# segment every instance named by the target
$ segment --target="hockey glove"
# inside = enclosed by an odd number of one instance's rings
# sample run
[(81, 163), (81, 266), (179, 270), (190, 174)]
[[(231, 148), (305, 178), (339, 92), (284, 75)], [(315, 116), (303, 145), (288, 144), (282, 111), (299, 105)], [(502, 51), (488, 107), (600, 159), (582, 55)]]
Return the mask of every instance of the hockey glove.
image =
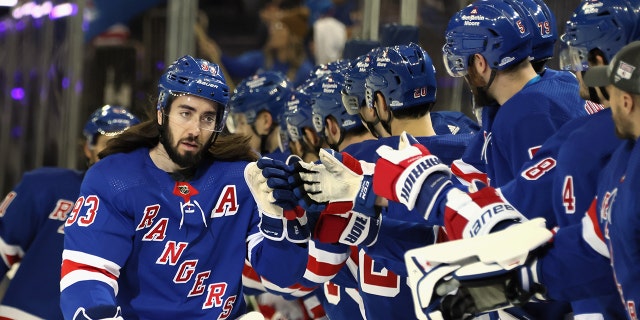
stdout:
[(375, 194), (390, 200), (404, 204), (409, 210), (413, 210), (416, 205), (419, 195), (424, 205), (419, 206), (426, 219), (439, 195), (446, 186), (451, 184), (449, 167), (437, 157), (431, 154), (427, 148), (422, 145), (413, 137), (404, 131), (400, 137), (399, 146), (397, 150), (387, 146), (381, 146), (376, 151), (380, 157), (376, 163), (373, 182)]
[(287, 158), (287, 163), (281, 161), (272, 159), (267, 157), (260, 158), (257, 162), (257, 167), (262, 170), (262, 174), (266, 179), (266, 184), (270, 189), (268, 196), (269, 201), (283, 209), (283, 214), (287, 220), (292, 220), (299, 216), (302, 209), (298, 204), (299, 199), (295, 195), (293, 191), (294, 187), (288, 180), (294, 173), (294, 164), (301, 160), (298, 156), (292, 155)]
[(527, 263), (512, 270), (497, 269), (488, 269), (486, 265), (481, 262), (466, 266), (453, 273), (452, 279), (441, 284), (435, 289), (443, 291), (457, 287), (456, 291), (451, 291), (443, 297), (440, 307), (444, 319), (463, 319), (486, 312), (516, 306), (520, 306), (528, 302), (535, 296), (539, 300), (544, 300), (545, 287), (537, 282), (535, 269), (538, 259), (532, 258)]
[(310, 234), (307, 224), (307, 219), (304, 211), (298, 208), (294, 208), (292, 213), (288, 213), (288, 219), (284, 217), (284, 211), (282, 207), (274, 204), (273, 189), (267, 185), (267, 179), (262, 173), (256, 162), (252, 162), (246, 166), (244, 173), (247, 184), (257, 204), (261, 219), (259, 227), (264, 236), (269, 239), (277, 241), (287, 240), (294, 243), (305, 243), (308, 241)]
[(323, 212), (319, 216), (313, 230), (313, 237), (324, 243), (340, 243), (352, 246), (371, 246), (376, 242), (382, 218), (381, 214), (376, 218), (359, 213), (354, 210), (344, 214), (332, 214)]
[(455, 188), (448, 191), (444, 217), (445, 227), (450, 240), (474, 237), (480, 235), (485, 235), (497, 230), (503, 229), (513, 224), (527, 220), (521, 213), (501, 197), (497, 189), (485, 185), (480, 186), (472, 183), (472, 191), (481, 187), (479, 191), (467, 193)]
[(352, 210), (371, 217), (376, 215), (374, 207), (375, 199), (372, 186), (373, 164), (357, 160), (347, 153), (339, 153), (329, 149), (321, 149), (319, 155), (320, 163), (309, 163), (299, 162), (296, 166), (297, 172), (294, 183), (300, 186), (294, 190), (297, 197), (301, 199), (300, 205), (308, 211), (343, 214)]
[(552, 237), (552, 233), (546, 229), (544, 218), (538, 218), (495, 233), (475, 238), (447, 242), (407, 251), (405, 257), (408, 273), (408, 283), (412, 291), (418, 318), (425, 319), (438, 315), (446, 319), (463, 319), (476, 314), (523, 304), (527, 302), (533, 297), (544, 299), (545, 288), (538, 282), (536, 260), (539, 251)]

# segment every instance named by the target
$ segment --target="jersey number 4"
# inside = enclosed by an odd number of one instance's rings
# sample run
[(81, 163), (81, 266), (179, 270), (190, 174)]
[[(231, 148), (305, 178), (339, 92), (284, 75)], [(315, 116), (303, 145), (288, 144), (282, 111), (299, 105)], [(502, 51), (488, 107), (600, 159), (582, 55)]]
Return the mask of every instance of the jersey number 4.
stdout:
[(569, 175), (565, 176), (563, 185), (562, 192), (563, 205), (567, 214), (575, 214), (575, 201), (576, 203), (575, 197), (573, 181), (573, 177)]

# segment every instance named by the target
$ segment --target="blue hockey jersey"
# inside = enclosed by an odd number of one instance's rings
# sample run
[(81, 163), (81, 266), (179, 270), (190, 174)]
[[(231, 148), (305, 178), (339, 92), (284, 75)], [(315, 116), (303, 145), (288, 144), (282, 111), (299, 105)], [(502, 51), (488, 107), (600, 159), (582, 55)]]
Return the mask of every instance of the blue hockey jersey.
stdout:
[(247, 162), (203, 161), (190, 182), (177, 182), (153, 163), (146, 148), (141, 148), (132, 152), (111, 155), (103, 159), (88, 170), (81, 187), (80, 194), (65, 224), (65, 239), (60, 286), (62, 311), (66, 318), (71, 318), (78, 308), (88, 308), (100, 305), (120, 305), (125, 319), (170, 319), (235, 318), (246, 311), (242, 292), (242, 270), (247, 257), (258, 273), (272, 281), (286, 286), (303, 276), (289, 270), (304, 269), (307, 259), (307, 249), (288, 242), (274, 242), (264, 238), (258, 229), (259, 218), (257, 207), (246, 184), (243, 173)]
[(635, 301), (640, 299), (638, 264), (640, 260), (638, 256), (637, 224), (638, 218), (637, 192), (639, 185), (640, 144), (635, 141), (624, 141), (615, 151), (607, 164), (599, 174), (597, 189), (597, 201), (594, 201), (581, 225), (573, 225), (560, 229), (554, 238), (553, 245), (544, 256), (539, 258), (540, 274), (543, 283), (547, 288), (550, 296), (557, 299), (576, 299), (616, 293), (616, 288), (622, 300), (618, 303), (626, 308), (628, 319), (637, 319), (637, 307)]
[(35, 317), (47, 319), (62, 319), (60, 308), (59, 292), (60, 268), (64, 237), (63, 225), (77, 198), (84, 172), (59, 168), (41, 168), (24, 174), (20, 183), (8, 194), (0, 205), (0, 248), (4, 263), (0, 264), (0, 276), (4, 276), (10, 266), (19, 261), (20, 266), (9, 285), (0, 306), (0, 318), (17, 319), (29, 319)]
[(574, 76), (568, 72), (548, 70), (543, 77), (539, 76), (533, 79), (501, 106), (487, 106), (482, 109), (482, 134), (475, 138), (484, 140), (481, 150), (476, 150), (468, 163), (474, 163), (482, 159), (486, 164), (486, 170), (492, 186), (498, 187), (510, 181), (519, 174), (519, 170), (524, 163), (532, 158), (535, 153), (547, 139), (564, 124), (571, 119), (589, 114), (584, 100), (579, 97), (578, 83)]

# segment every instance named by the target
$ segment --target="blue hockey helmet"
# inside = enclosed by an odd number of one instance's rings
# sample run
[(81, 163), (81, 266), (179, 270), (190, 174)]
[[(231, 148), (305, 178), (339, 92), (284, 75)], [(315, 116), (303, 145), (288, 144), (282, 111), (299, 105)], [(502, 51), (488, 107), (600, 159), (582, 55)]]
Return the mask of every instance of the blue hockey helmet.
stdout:
[(514, 7), (525, 19), (529, 26), (530, 33), (532, 44), (532, 48), (531, 57), (533, 62), (544, 61), (551, 59), (554, 54), (554, 49), (555, 43), (558, 38), (558, 33), (555, 16), (543, 0), (504, 0)]
[(114, 136), (123, 132), (133, 125), (140, 123), (139, 119), (134, 115), (121, 106), (105, 105), (92, 113), (84, 126), (83, 133), (88, 143), (89, 147), (93, 147), (96, 143), (97, 135)]
[(314, 67), (314, 68), (310, 73), (310, 77), (320, 77), (326, 74), (336, 71), (340, 71), (348, 67), (351, 62), (347, 59), (338, 59), (340, 60), (333, 61), (325, 64), (321, 64)]
[(344, 76), (339, 72), (332, 72), (319, 78), (315, 85), (308, 89), (311, 96), (312, 116), (313, 126), (319, 136), (324, 137), (324, 133), (325, 121), (329, 116), (333, 116), (339, 125), (341, 129), (348, 130), (363, 126), (358, 115), (352, 115), (348, 114), (342, 104), (342, 98), (341, 93), (344, 86)]
[(219, 105), (216, 109), (216, 124), (214, 128), (214, 132), (220, 132), (224, 128), (227, 111), (227, 105), (229, 98), (229, 90), (224, 77), (217, 64), (201, 59), (196, 59), (188, 55), (185, 55), (177, 60), (168, 67), (166, 71), (161, 77), (158, 84), (159, 92), (159, 96), (156, 109), (164, 111), (168, 106), (169, 97), (187, 94), (210, 100), (218, 103)]
[(435, 69), (431, 59), (424, 49), (414, 43), (409, 44), (383, 48), (375, 52), (372, 56), (369, 73), (365, 81), (365, 99), (368, 107), (372, 107), (376, 91), (382, 93), (391, 110), (397, 110), (408, 107), (435, 102), (436, 98), (436, 84)]
[(244, 114), (249, 125), (253, 125), (256, 119), (257, 114), (263, 111), (268, 111), (276, 121), (285, 108), (285, 102), (292, 90), (292, 85), (283, 73), (276, 71), (265, 71), (244, 79), (238, 84), (229, 102), (230, 111), (232, 115), (227, 119), (227, 125), (230, 132), (235, 132), (236, 126), (233, 114)]
[(471, 4), (459, 11), (450, 19), (445, 33), (446, 41), (443, 47), (443, 60), (448, 73), (454, 77), (461, 77), (466, 75), (469, 64), (469, 59), (475, 54), (481, 54), (487, 61), (490, 68), (496, 70), (503, 70), (519, 63), (528, 58), (531, 54), (532, 42), (525, 18), (512, 7), (502, 0), (481, 0)]
[(297, 90), (292, 92), (288, 100), (286, 109), (284, 115), (288, 134), (291, 141), (298, 141), (302, 139), (304, 135), (303, 128), (307, 127), (310, 128), (314, 128), (312, 117), (311, 96), (306, 92), (301, 90)]
[(381, 49), (379, 47), (373, 49), (367, 54), (359, 56), (350, 63), (349, 67), (343, 70), (344, 78), (344, 86), (342, 92), (342, 103), (348, 114), (355, 115), (359, 113), (359, 109), (365, 102), (365, 83), (368, 75), (372, 60), (372, 56)]
[(640, 6), (638, 0), (583, 0), (575, 10), (565, 26), (565, 32), (560, 38), (567, 46), (560, 54), (560, 65), (563, 70), (584, 71), (588, 66), (588, 55), (591, 50), (598, 49), (603, 53), (607, 63), (611, 61), (614, 55), (626, 44), (640, 38), (640, 31), (638, 25), (640, 21), (639, 14)]

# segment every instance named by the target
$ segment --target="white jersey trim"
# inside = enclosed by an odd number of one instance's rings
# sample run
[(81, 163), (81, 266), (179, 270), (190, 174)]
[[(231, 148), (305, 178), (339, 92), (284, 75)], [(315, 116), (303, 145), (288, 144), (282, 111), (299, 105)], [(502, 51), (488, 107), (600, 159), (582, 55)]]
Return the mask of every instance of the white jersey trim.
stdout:
[(595, 231), (595, 226), (589, 216), (590, 215), (585, 215), (582, 220), (582, 237), (590, 247), (600, 254), (605, 257), (610, 258), (609, 252), (607, 247), (603, 240), (598, 237)]

